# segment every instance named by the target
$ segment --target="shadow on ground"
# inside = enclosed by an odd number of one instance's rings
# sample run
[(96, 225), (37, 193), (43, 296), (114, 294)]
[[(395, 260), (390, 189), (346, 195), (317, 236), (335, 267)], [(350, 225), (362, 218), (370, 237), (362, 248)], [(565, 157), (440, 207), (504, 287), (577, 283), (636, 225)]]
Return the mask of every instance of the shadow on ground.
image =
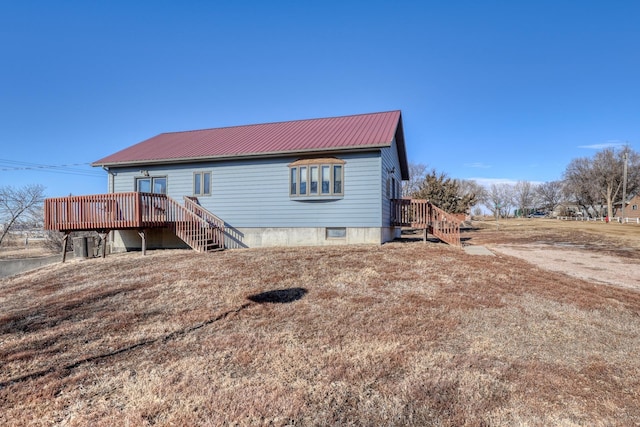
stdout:
[(306, 289), (297, 287), (295, 288), (291, 288), (268, 291), (246, 297), (251, 301), (257, 303), (290, 303), (300, 299), (308, 292)]

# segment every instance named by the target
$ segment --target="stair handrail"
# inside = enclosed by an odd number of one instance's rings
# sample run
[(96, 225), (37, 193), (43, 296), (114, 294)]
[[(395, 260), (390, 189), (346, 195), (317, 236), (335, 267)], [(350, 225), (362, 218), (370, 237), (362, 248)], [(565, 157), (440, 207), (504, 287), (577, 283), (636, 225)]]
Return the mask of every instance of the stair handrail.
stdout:
[(199, 204), (196, 197), (184, 196), (185, 207), (189, 210), (193, 212), (201, 218), (210, 223), (214, 227), (224, 231), (224, 221), (220, 218), (203, 207)]
[(223, 220), (199, 204), (197, 197), (183, 196), (186, 209), (191, 211), (208, 223), (209, 226), (213, 228), (211, 235), (212, 240), (220, 247), (224, 247), (224, 236), (225, 224)]
[(429, 221), (432, 234), (449, 244), (454, 246), (461, 247), (460, 230), (461, 221), (455, 216), (434, 205), (433, 203), (429, 202)]
[(425, 229), (441, 240), (453, 246), (461, 247), (460, 232), (461, 221), (455, 215), (451, 214), (436, 206), (428, 200), (424, 199), (416, 199), (407, 197), (400, 199), (391, 199), (391, 221), (393, 226), (409, 227)]
[(209, 226), (206, 221), (187, 209), (172, 198), (167, 195), (167, 202), (170, 209), (168, 209), (170, 217), (168, 222), (176, 235), (195, 250), (199, 252), (206, 252), (207, 236), (202, 233), (202, 229), (207, 229)]

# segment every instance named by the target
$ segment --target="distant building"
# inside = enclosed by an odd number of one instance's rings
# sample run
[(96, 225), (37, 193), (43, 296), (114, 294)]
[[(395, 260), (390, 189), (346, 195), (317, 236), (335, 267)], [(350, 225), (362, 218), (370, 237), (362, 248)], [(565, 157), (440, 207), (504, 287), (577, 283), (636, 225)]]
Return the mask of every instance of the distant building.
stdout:
[[(624, 210), (624, 217), (632, 219), (640, 219), (640, 195), (634, 195), (627, 198)], [(614, 212), (613, 217), (622, 217), (622, 202), (614, 203)]]

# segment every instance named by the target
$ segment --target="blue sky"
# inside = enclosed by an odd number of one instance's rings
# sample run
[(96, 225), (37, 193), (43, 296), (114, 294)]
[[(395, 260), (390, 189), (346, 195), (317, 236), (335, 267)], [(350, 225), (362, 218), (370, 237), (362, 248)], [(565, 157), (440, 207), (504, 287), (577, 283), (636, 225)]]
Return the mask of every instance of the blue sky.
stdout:
[(42, 183), (48, 196), (106, 192), (106, 174), (86, 164), (162, 132), (364, 113), (402, 109), (409, 161), (424, 163), (455, 178), (476, 179), (483, 183), (524, 180), (540, 182), (559, 179), (572, 158), (592, 155), (603, 146), (628, 143), (636, 150), (640, 149), (640, 2), (633, 0), (605, 1), (328, 1), (109, 1), (0, 1), (0, 186)]

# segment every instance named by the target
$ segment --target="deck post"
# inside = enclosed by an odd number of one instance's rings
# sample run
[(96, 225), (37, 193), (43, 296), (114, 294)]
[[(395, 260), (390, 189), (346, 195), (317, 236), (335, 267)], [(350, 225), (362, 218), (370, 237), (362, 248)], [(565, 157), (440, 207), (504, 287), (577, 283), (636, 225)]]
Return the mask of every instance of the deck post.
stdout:
[(146, 255), (146, 239), (145, 230), (143, 229), (141, 230), (139, 230), (138, 233), (140, 235), (142, 242), (142, 254), (143, 256)]
[(101, 241), (101, 246), (102, 244), (101, 251), (101, 257), (104, 258), (106, 257), (106, 250), (107, 238), (109, 234), (110, 230), (107, 230), (103, 232), (99, 232), (99, 234)]
[(427, 243), (428, 239), (428, 229), (426, 226), (424, 230), (423, 242), (426, 243)]
[(68, 239), (70, 232), (66, 230), (63, 239), (62, 258), (62, 263), (64, 263), (66, 259), (66, 255), (68, 244)]

